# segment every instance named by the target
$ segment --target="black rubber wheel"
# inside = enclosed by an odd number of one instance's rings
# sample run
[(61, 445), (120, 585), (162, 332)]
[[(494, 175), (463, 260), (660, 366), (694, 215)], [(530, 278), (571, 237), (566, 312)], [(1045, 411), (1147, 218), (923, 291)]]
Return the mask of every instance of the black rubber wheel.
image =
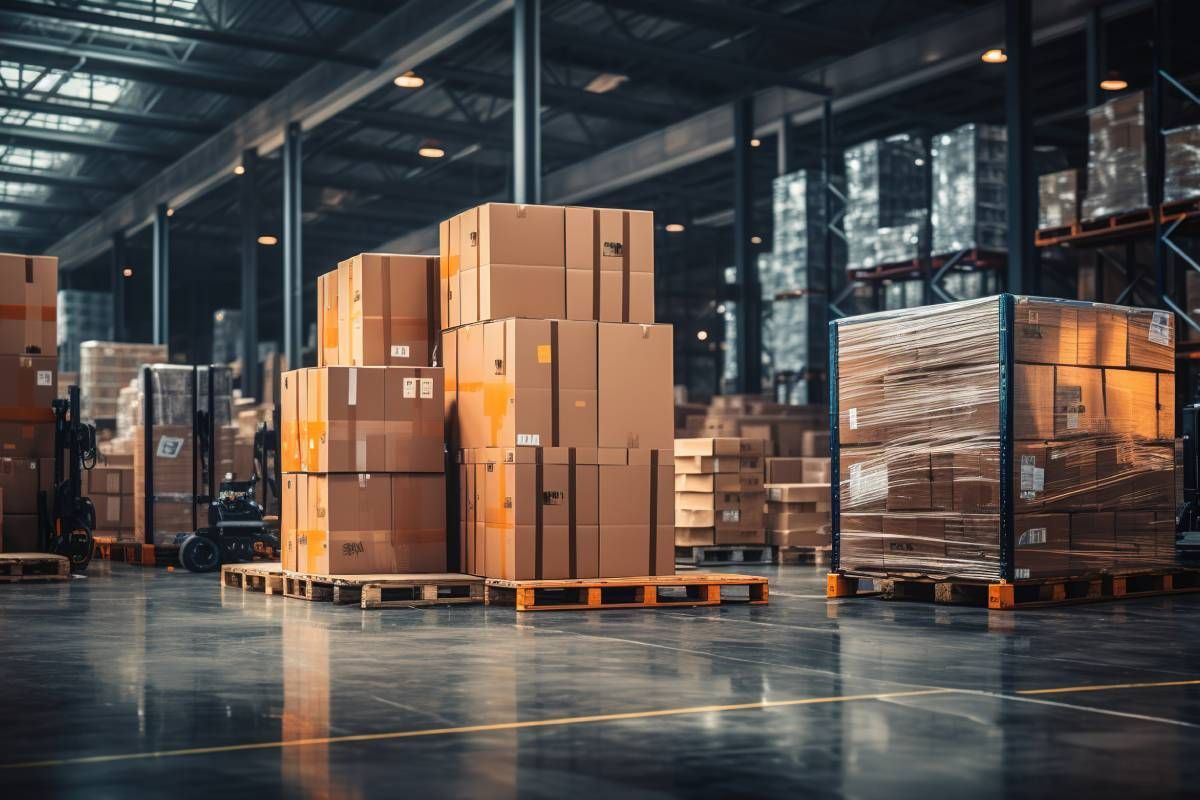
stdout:
[(206, 537), (192, 534), (185, 539), (180, 548), (180, 561), (183, 567), (192, 572), (202, 573), (215, 571), (221, 566), (221, 555), (220, 550), (213, 541)]

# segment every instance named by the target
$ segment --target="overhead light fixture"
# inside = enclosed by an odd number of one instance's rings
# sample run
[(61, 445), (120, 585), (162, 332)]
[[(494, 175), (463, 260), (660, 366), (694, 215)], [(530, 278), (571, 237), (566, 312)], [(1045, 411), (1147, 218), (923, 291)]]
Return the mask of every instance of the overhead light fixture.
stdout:
[(664, 230), (669, 233), (677, 233), (685, 231), (685, 226), (680, 223), (669, 223), (664, 226)]
[(445, 157), (445, 151), (443, 148), (431, 145), (423, 145), (418, 149), (418, 153), (421, 157), (435, 159)]
[(995, 47), (984, 52), (981, 57), (982, 62), (993, 64), (1000, 64), (1005, 63), (1008, 59), (1007, 54), (1001, 49)]
[(758, 235), (753, 235), (751, 238), (751, 244), (759, 245), (763, 243), (763, 238)]
[(266, 246), (274, 246), (278, 244), (278, 238), (273, 235), (261, 235), (257, 237), (257, 243)]
[(426, 81), (411, 70), (410, 70), (396, 77), (393, 82), (398, 88), (415, 89), (422, 87)]
[(125, 267), (122, 271), (123, 277), (127, 278), (131, 278), (133, 274), (133, 269), (130, 267)]
[(602, 94), (609, 92), (617, 88), (630, 79), (626, 75), (606, 72), (597, 75), (582, 88), (589, 93)]
[(1099, 88), (1105, 91), (1122, 91), (1128, 88), (1128, 81), (1121, 78), (1115, 73), (1109, 73), (1109, 75), (1099, 83)]
[(173, 208), (168, 208), (166, 212), (166, 216), (169, 217), (173, 217), (175, 213), (175, 209)]
[(702, 342), (708, 340), (708, 332), (705, 330), (699, 330), (696, 335), (698, 340)]
[(239, 164), (234, 167), (234, 174), (239, 176), (243, 175), (246, 171), (244, 165)]
[(749, 143), (751, 147), (755, 148), (760, 147), (762, 143), (760, 138), (751, 138)]
[(726, 307), (724, 303), (717, 305), (716, 310), (718, 313), (723, 314), (726, 312)]

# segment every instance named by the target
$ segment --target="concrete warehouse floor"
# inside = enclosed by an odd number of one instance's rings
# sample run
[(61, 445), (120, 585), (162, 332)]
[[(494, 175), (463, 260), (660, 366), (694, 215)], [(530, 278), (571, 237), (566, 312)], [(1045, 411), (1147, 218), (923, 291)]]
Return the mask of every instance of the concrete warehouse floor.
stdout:
[(563, 796), (781, 795), (862, 797), (924, 793), (946, 797), (1132, 795), (1195, 796), (1200, 774), (1200, 594), (1011, 613), (864, 599), (825, 603), (822, 571), (809, 567), (760, 568), (774, 582), (768, 607), (539, 613), (480, 607), (371, 611), (220, 589), (218, 577), (97, 562), (87, 577), (65, 585), (0, 585), (0, 792), (3, 796), (178, 797)]

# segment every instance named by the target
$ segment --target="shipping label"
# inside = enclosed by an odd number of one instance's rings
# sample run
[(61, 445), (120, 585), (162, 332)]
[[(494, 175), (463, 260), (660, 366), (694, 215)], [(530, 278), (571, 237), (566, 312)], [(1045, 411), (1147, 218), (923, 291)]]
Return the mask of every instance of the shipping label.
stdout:
[(858, 416), (856, 407), (850, 407), (848, 411), (849, 426), (851, 430), (858, 430)]
[(157, 457), (166, 458), (174, 458), (178, 457), (183, 447), (184, 439), (180, 437), (172, 437), (164, 436), (160, 438), (156, 454)]
[(434, 382), (432, 378), (422, 378), (419, 382), (419, 397), (422, 399), (432, 399), (434, 395), (433, 388)]
[(740, 511), (736, 509), (721, 510), (721, 521), (725, 523), (735, 523), (740, 522)]
[(1021, 533), (1018, 540), (1018, 545), (1033, 545), (1046, 544), (1047, 540), (1047, 529), (1043, 527), (1029, 529)]
[(417, 397), (418, 383), (417, 378), (403, 378), (402, 395), (404, 399), (414, 399)]
[(391, 358), (410, 358), (410, 347), (407, 345), (392, 345), (390, 349)]
[(357, 369), (352, 367), (349, 371), (348, 380), (348, 397), (347, 402), (349, 406), (355, 406), (357, 398)]
[(51, 370), (37, 370), (36, 380), (37, 386), (51, 386), (53, 373)]
[(1148, 339), (1153, 343), (1166, 346), (1170, 344), (1170, 317), (1168, 312), (1162, 311), (1153, 312), (1148, 334)]
[(540, 434), (524, 434), (518, 433), (516, 438), (518, 446), (540, 446)]

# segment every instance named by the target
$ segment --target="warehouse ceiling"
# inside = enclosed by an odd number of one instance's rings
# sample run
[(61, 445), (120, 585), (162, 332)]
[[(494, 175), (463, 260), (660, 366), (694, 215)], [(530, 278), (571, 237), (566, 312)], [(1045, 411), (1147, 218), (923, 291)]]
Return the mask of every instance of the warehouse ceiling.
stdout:
[[(365, 0), (0, 0), (0, 249), (54, 254), (54, 244), (306, 71), (325, 62), (370, 69), (374, 62), (344, 46), (404, 3)], [(966, 0), (740, 0), (543, 0), (543, 161), (548, 174), (756, 91), (776, 86), (816, 98), (813, 74), (853, 54), (952, 22), (997, 3)], [(305, 133), (303, 190), (305, 277), (310, 279), (340, 258), (423, 229), (472, 202), (509, 195), (511, 146), (512, 18), (507, 13), (415, 69), (419, 88), (385, 85)], [(1003, 69), (971, 59), (955, 71), (837, 114), (837, 146), (903, 130), (941, 131), (966, 122), (1003, 121)], [(655, 209), (660, 219), (688, 223), (687, 245), (659, 245), (688, 269), (701, 266), (716, 276), (727, 257), (732, 160), (726, 153), (588, 201)], [(173, 285), (183, 287), (196, 275), (212, 304), (236, 303), (239, 216), (237, 178), (231, 174), (172, 212)], [(1034, 49), (1036, 135), (1048, 161), (1080, 163), (1085, 150), (1084, 37), (1078, 32)], [(1128, 74), (1134, 88), (1148, 81), (1150, 14), (1144, 9), (1121, 20), (1121, 36), (1110, 36), (1109, 64)], [(280, 150), (264, 152), (258, 181), (265, 235), (280, 236)], [(764, 240), (769, 242), (769, 182), (776, 169), (774, 143), (766, 139), (754, 159)], [(816, 163), (820, 128), (811, 122), (798, 128), (794, 153), (800, 165)], [(75, 286), (108, 285), (107, 256), (76, 264)], [(275, 246), (263, 255), (265, 302), (277, 296)], [(130, 261), (149, 259), (145, 230), (130, 240)]]

